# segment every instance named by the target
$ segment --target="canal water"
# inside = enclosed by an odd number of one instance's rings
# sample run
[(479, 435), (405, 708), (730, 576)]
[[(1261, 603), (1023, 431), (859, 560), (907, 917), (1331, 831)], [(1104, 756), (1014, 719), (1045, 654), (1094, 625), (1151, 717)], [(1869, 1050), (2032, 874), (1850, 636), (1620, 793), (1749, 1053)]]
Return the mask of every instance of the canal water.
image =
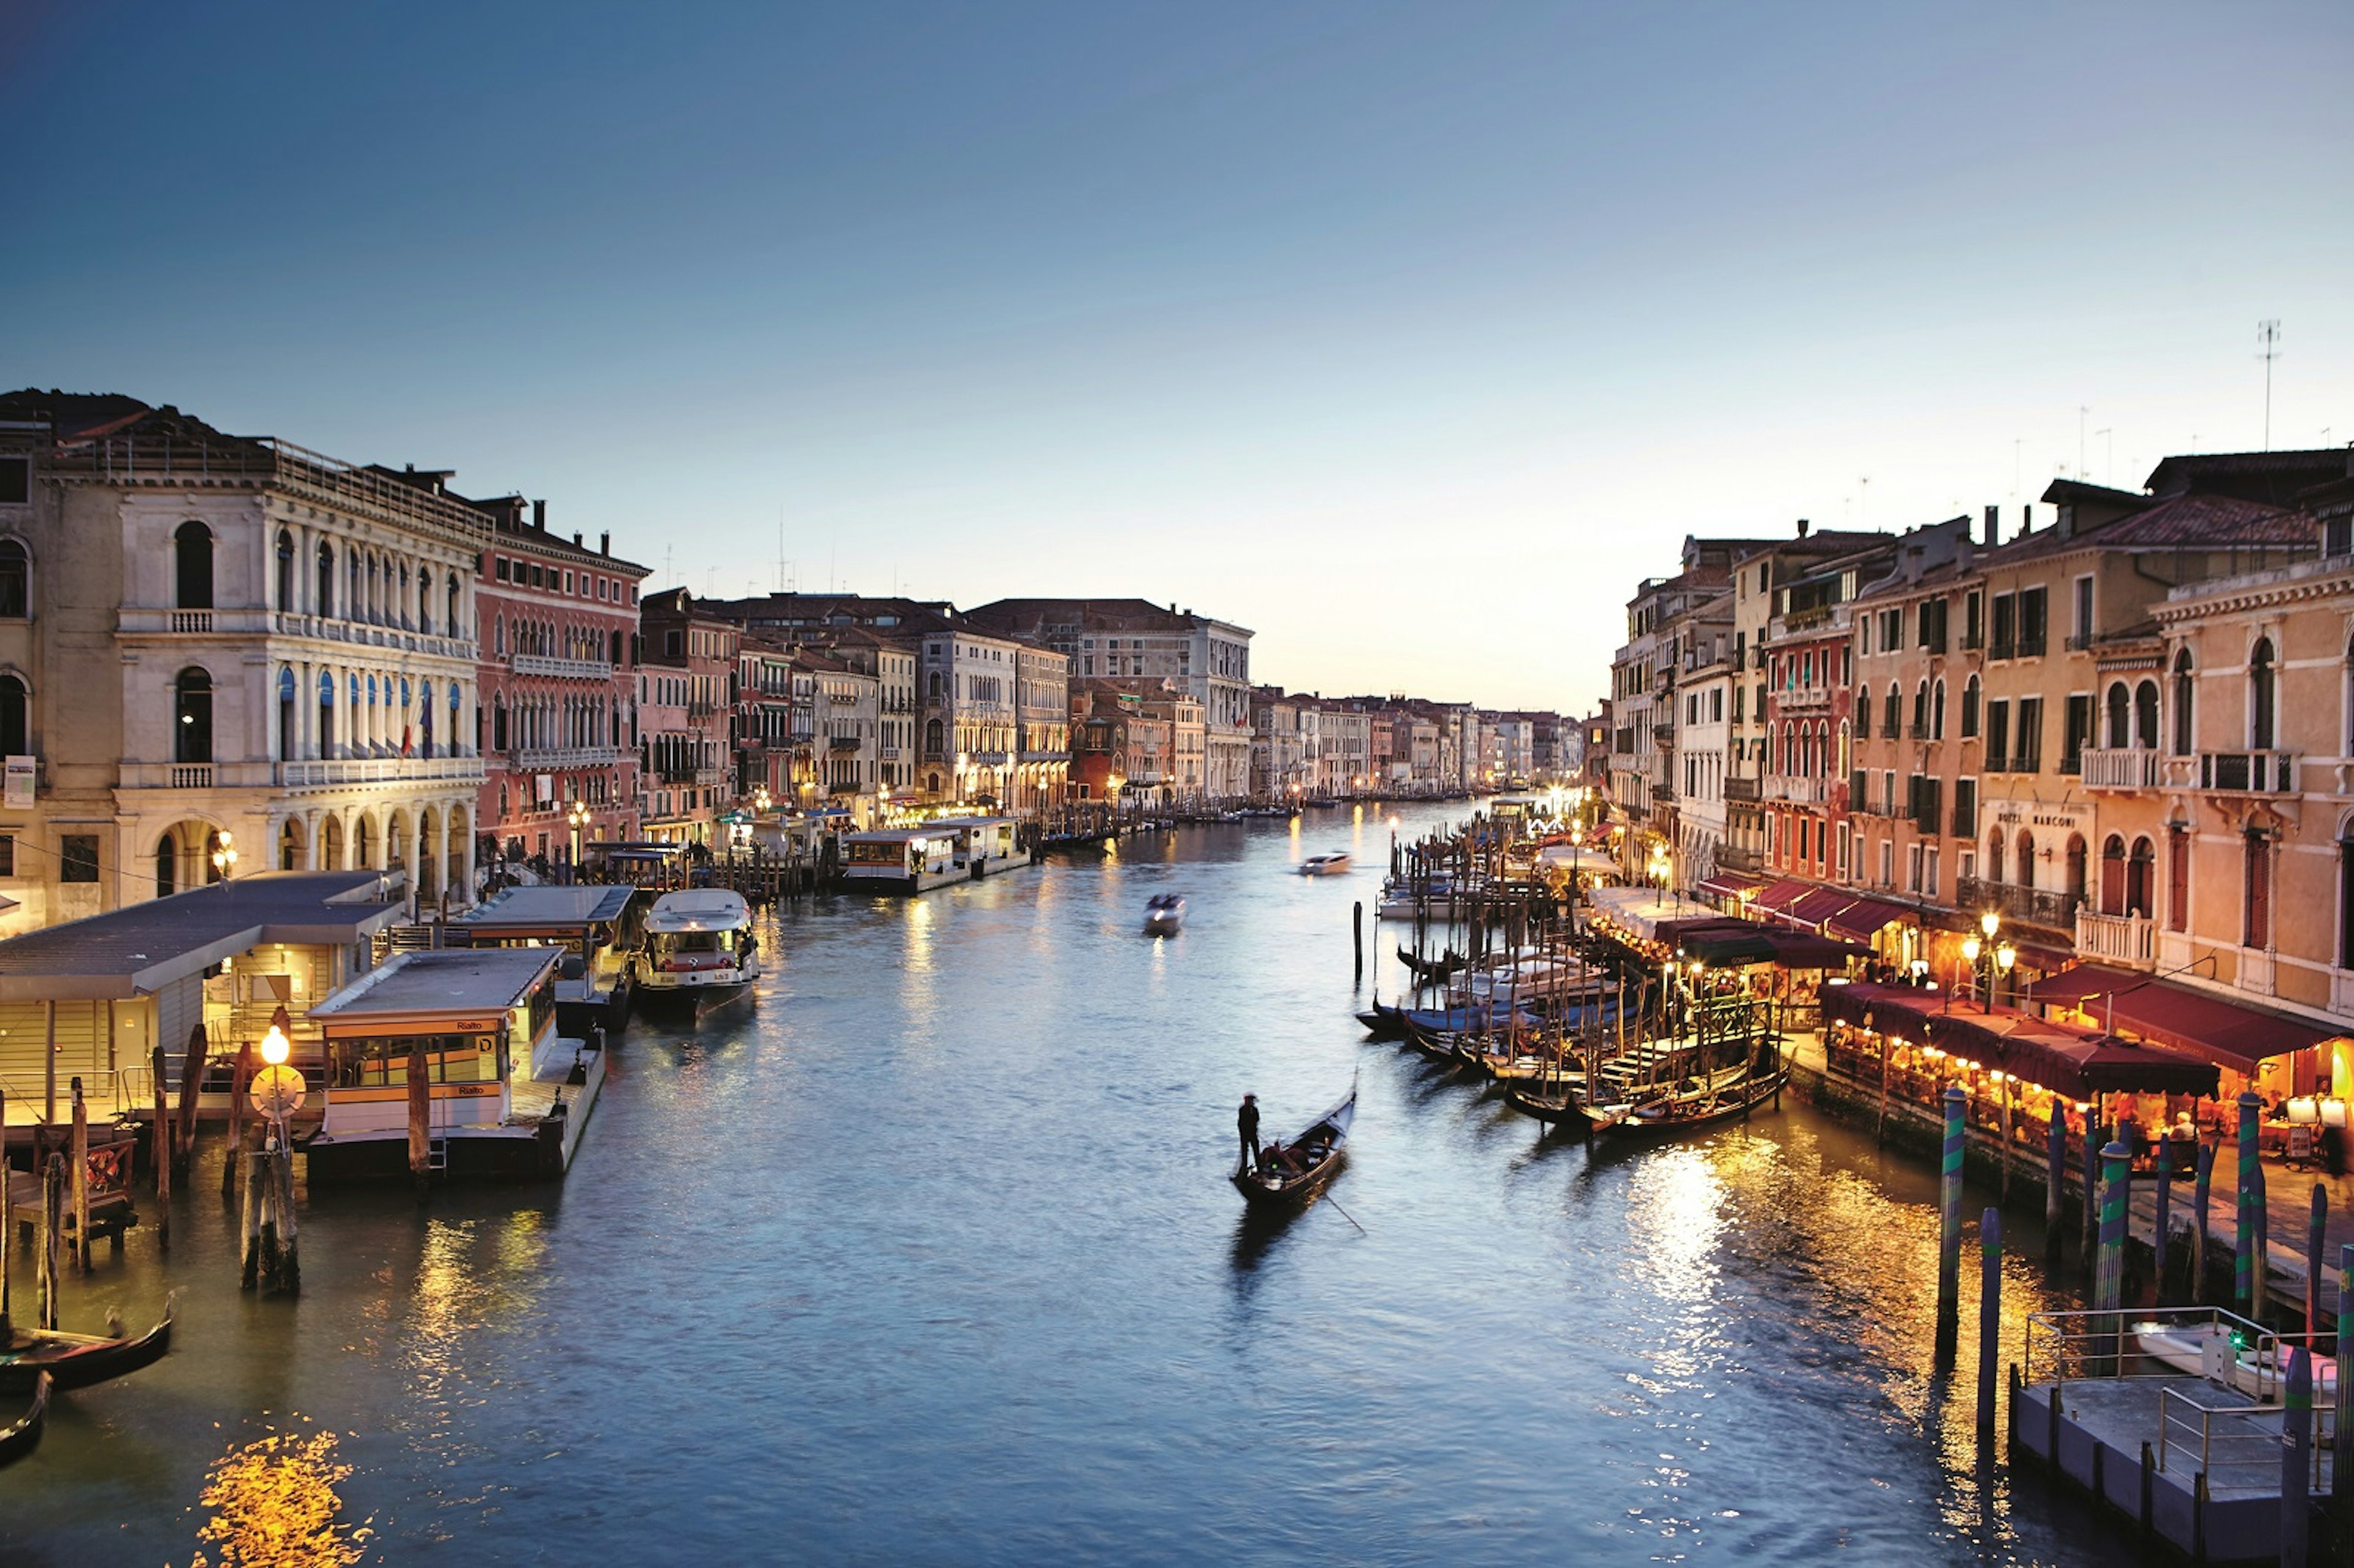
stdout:
[[(1391, 822), (1354, 810), (1183, 831), (912, 900), (819, 899), (778, 914), (758, 999), (693, 1031), (632, 1028), (566, 1183), (538, 1188), (310, 1196), (299, 1303), (240, 1296), (214, 1162), (182, 1198), (168, 1260), (145, 1227), (65, 1293), (68, 1326), (147, 1319), (178, 1292), (176, 1349), (155, 1369), (60, 1399), (37, 1455), (0, 1475), (0, 1560), (14, 1564), (253, 1561), (270, 1541), (307, 1541), (317, 1562), (405, 1561), (436, 1549), (475, 1562), (1230, 1562), (2126, 1563), (2132, 1556), (2079, 1507), (1975, 1458), (1967, 1330), (1958, 1382), (1933, 1370), (1934, 1178), (1793, 1102), (1744, 1128), (1634, 1153), (1551, 1139), (1479, 1086), (1363, 1035), (1352, 1018), (1351, 905), (1376, 892)], [(1334, 1101), (1358, 1075), (1363, 1098), (1336, 1198), (1275, 1226), (1248, 1224), (1230, 1186), (1235, 1101), (1251, 1089), (1284, 1132)], [(1161, 890), (1192, 903), (1182, 936), (1141, 938), (1141, 906)], [(2011, 1345), (2046, 1286), (2022, 1264), (2005, 1294)], [(1288, 874), (1309, 853), (1354, 850), (1354, 874), (1313, 880)], [(1442, 817), (1428, 807), (1402, 812), (1409, 837)]]

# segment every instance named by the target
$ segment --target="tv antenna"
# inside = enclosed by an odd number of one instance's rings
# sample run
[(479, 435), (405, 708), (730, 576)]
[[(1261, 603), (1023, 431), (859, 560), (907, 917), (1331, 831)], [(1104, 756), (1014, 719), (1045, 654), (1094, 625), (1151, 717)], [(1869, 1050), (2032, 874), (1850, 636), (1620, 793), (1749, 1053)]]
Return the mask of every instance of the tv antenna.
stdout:
[(2113, 482), (2114, 469), (2114, 427), (2093, 432), (2103, 437), (2105, 441), (2105, 471), (2103, 483), (2106, 485)]
[(2089, 407), (2079, 406), (2079, 460), (2076, 470), (2076, 478), (2080, 481), (2087, 480), (2086, 464), (2086, 425)]
[(2258, 325), (2259, 358), (2264, 365), (2264, 450), (2269, 451), (2272, 396), (2273, 364), (2279, 356), (2280, 320), (2275, 318), (2261, 321)]

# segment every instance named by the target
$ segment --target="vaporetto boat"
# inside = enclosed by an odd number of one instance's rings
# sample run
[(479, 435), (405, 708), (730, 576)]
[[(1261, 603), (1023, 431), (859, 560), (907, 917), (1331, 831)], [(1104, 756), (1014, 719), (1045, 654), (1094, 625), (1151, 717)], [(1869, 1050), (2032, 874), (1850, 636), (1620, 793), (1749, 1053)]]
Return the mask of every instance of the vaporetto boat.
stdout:
[(935, 820), (917, 826), (864, 831), (843, 835), (842, 881), (846, 891), (917, 893), (959, 882), (981, 880), (984, 876), (1033, 863), (1020, 846), (1018, 824), (1011, 818), (974, 817)]
[(750, 909), (742, 895), (726, 889), (703, 888), (675, 891), (658, 898), (647, 918), (635, 991), (639, 1007), (649, 1011), (679, 1010), (699, 1013), (743, 996), (761, 969), (757, 936), (752, 929)]

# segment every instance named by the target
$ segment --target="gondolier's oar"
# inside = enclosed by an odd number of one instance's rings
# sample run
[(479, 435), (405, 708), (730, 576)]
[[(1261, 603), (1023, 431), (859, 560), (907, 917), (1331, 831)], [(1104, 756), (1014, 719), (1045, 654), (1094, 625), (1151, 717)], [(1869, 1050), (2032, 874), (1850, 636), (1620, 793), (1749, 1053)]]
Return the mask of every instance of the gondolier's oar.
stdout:
[(1366, 1229), (1350, 1214), (1337, 1201), (1332, 1199), (1329, 1192), (1324, 1194), (1325, 1201), (1363, 1234), (1370, 1235)]

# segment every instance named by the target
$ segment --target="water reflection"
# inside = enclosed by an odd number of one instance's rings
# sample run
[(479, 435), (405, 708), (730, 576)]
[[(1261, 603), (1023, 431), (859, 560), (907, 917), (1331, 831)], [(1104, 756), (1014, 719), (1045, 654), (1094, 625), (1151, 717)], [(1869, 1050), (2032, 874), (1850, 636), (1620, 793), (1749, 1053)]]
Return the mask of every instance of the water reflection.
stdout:
[(352, 1467), (337, 1458), (337, 1437), (329, 1431), (304, 1434), (275, 1433), (228, 1451), (213, 1465), (199, 1503), (212, 1513), (198, 1531), (199, 1548), (191, 1568), (348, 1568), (367, 1554), (375, 1532), (368, 1522), (346, 1523), (340, 1519), (343, 1503), (336, 1488), (352, 1475)]

